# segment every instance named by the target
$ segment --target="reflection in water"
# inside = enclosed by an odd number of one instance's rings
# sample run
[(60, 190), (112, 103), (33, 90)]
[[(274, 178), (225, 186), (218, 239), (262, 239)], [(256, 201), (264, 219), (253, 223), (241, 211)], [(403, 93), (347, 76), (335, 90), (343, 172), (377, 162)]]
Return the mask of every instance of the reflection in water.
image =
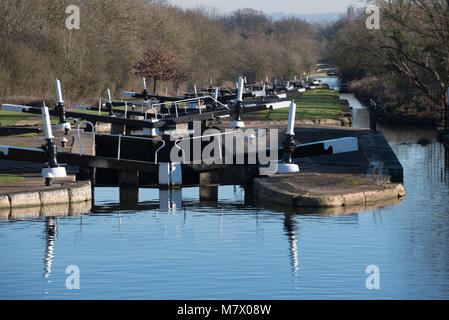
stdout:
[[(223, 209), (220, 209), (219, 219), (218, 234), (219, 239), (223, 238), (222, 237), (223, 218)], [(184, 222), (185, 224), (185, 220), (184, 218)]]
[(370, 118), (369, 113), (366, 107), (362, 104), (359, 101), (355, 96), (354, 94), (342, 94), (344, 93), (340, 94), (340, 99), (348, 101), (352, 109), (352, 127), (357, 128), (369, 128), (370, 126)]
[(449, 163), (449, 147), (446, 147), (444, 151), (444, 166), (445, 170), (444, 177), (444, 181), (448, 181)]
[(285, 214), (284, 219), (284, 229), (288, 239), (290, 252), (290, 258), (292, 265), (292, 270), (293, 274), (296, 278), (297, 274), (298, 276), (297, 271), (299, 270), (299, 266), (298, 251), (296, 233), (296, 227), (294, 219), (293, 220), (294, 215), (290, 214)]
[(437, 186), (440, 182), (444, 183), (448, 183), (447, 175), (448, 177), (447, 155), (447, 151), (444, 146), (440, 143), (433, 143), (427, 146), (419, 146), (422, 148), (426, 148), (425, 157), (425, 162), (429, 164), (426, 168), (427, 177), (428, 177), (432, 185)]
[(182, 189), (159, 189), (159, 196), (160, 208), (159, 208), (161, 212), (167, 212), (170, 214), (176, 214), (176, 210), (182, 208)]
[(339, 90), (340, 88), (340, 80), (338, 77), (334, 76), (328, 76), (330, 77), (325, 76), (327, 77), (315, 77), (316, 80), (320, 80), (323, 83), (328, 85), (330, 89), (335, 90)]
[(52, 217), (47, 217), (45, 220), (46, 245), (44, 259), (44, 275), (43, 273), (44, 278), (48, 278), (51, 274), (52, 270), (52, 264), (54, 256), (53, 254), (55, 241), (57, 232), (57, 222), (56, 218)]
[[(112, 188), (98, 188), (97, 207), (81, 209), (82, 217), (52, 218), (23, 219), (12, 221), (0, 221), (1, 257), (9, 257), (0, 263), (0, 298), (43, 298), (40, 290), (42, 283), (42, 243), (35, 243), (32, 231), (41, 236), (44, 222), (46, 238), (44, 281), (60, 279), (54, 263), (54, 247), (58, 228), (68, 235), (84, 234), (75, 241), (71, 236), (62, 237), (58, 235), (58, 261), (72, 260), (83, 262), (85, 275), (89, 277), (92, 285), (81, 290), (82, 299), (171, 299), (175, 297), (187, 299), (227, 299), (231, 298), (254, 299), (391, 299), (447, 299), (449, 295), (449, 220), (448, 151), (435, 142), (435, 130), (417, 127), (379, 126), (404, 167), (404, 181), (408, 195), (401, 204), (400, 200), (356, 207), (290, 210), (263, 205), (250, 205), (251, 193), (239, 187), (220, 186), (219, 201), (212, 205), (199, 201), (199, 188), (182, 189), (182, 202), (168, 195), (162, 203), (157, 190), (145, 190), (148, 200), (140, 203), (135, 210), (121, 211), (119, 203), (115, 202)], [(365, 266), (376, 263), (381, 269), (381, 289), (377, 293), (365, 289)], [(51, 298), (62, 299), (71, 298), (63, 283), (52, 287)], [(182, 205), (184, 215), (162, 213), (163, 208), (172, 213), (174, 207), (179, 211)], [(426, 138), (432, 142), (425, 145), (416, 144), (420, 138)], [(12, 217), (22, 217), (26, 212), (12, 212)], [(117, 232), (123, 235), (123, 240), (117, 241)], [(28, 258), (30, 253), (37, 253), (35, 259)], [(299, 263), (299, 246), (301, 246), (301, 267)]]

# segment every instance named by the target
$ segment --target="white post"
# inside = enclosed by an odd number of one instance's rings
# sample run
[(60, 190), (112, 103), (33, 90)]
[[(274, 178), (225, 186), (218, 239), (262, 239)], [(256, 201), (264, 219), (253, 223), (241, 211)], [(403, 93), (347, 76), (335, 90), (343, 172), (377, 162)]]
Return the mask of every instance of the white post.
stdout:
[(219, 89), (217, 88), (215, 88), (214, 97), (216, 103), (218, 101)]
[(107, 94), (108, 102), (111, 103), (112, 103), (111, 95), (109, 87), (107, 90)]
[(43, 168), (41, 172), (41, 176), (45, 178), (45, 186), (51, 186), (53, 178), (66, 177), (67, 175), (65, 167), (60, 167), (56, 159), (57, 147), (53, 141), (54, 137), (52, 131), (50, 117), (48, 109), (45, 104), (45, 101), (43, 101), (43, 105), (42, 112), (43, 119), (45, 132), (45, 138), (47, 142), (43, 147), (44, 151), (48, 160), (48, 167)]
[(63, 101), (61, 87), (60, 82), (57, 78), (55, 84), (56, 88), (57, 100), (57, 108), (59, 116), (59, 122), (56, 127), (56, 130), (63, 130), (65, 131), (65, 135), (67, 135), (71, 129), (71, 124), (66, 121), (65, 114), (65, 108), (63, 104)]
[(243, 98), (244, 82), (244, 78), (239, 76), (238, 83), (237, 102), (238, 108), (237, 112), (235, 115), (235, 120), (231, 122), (231, 128), (242, 128), (245, 126), (243, 121), (241, 121), (240, 112), (243, 107)]
[(49, 140), (54, 139), (52, 132), (50, 117), (48, 109), (49, 108), (45, 106), (45, 102), (44, 101), (43, 106), (42, 113), (44, 125), (45, 133), (45, 139)]
[(239, 77), (238, 84), (238, 90), (237, 101), (242, 102), (243, 102), (243, 93), (244, 83), (244, 79), (241, 77)]
[(194, 90), (195, 96), (198, 96), (196, 84), (194, 84)]
[(117, 159), (120, 160), (121, 154), (121, 139), (122, 135), (120, 133), (119, 135), (118, 144), (118, 148)]
[(55, 82), (56, 86), (57, 100), (57, 102), (62, 104), (63, 103), (61, 87), (60, 82), (58, 79)]
[(293, 136), (294, 134), (295, 121), (296, 109), (296, 105), (295, 103), (291, 103), (290, 105), (288, 122), (288, 126), (286, 134), (291, 135)]
[(142, 77), (142, 83), (144, 92), (145, 91), (147, 90), (146, 81), (144, 77)]
[(102, 103), (102, 99), (100, 97), (99, 102), (98, 108), (99, 108), (98, 114), (100, 117), (101, 113)]

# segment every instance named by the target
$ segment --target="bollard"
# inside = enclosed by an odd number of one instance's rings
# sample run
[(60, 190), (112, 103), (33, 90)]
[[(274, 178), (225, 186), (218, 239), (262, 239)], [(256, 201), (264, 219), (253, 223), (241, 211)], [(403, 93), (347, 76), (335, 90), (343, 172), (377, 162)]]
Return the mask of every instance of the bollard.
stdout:
[(42, 168), (42, 175), (45, 179), (45, 186), (51, 186), (53, 178), (62, 177), (67, 177), (66, 171), (64, 167), (60, 167), (57, 161), (57, 152), (58, 146), (53, 142), (54, 137), (52, 133), (50, 118), (49, 114), (48, 109), (45, 105), (45, 100), (43, 104), (42, 114), (43, 118), (45, 133), (46, 144), (41, 146), (41, 148), (44, 152), (48, 160), (48, 168)]
[(67, 146), (68, 140), (67, 138), (63, 137), (64, 138), (60, 138), (62, 139), (60, 140), (62, 148), (65, 148)]

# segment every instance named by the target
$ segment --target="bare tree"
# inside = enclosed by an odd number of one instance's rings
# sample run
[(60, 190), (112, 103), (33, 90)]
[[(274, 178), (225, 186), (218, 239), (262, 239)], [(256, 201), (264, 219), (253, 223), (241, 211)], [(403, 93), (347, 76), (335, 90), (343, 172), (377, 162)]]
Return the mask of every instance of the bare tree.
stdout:
[(136, 69), (135, 75), (142, 76), (148, 79), (153, 79), (153, 92), (156, 93), (156, 89), (157, 81), (182, 81), (187, 79), (186, 75), (183, 69), (179, 63), (175, 54), (168, 49), (166, 45), (154, 48), (150, 48), (146, 50), (143, 59), (132, 66)]

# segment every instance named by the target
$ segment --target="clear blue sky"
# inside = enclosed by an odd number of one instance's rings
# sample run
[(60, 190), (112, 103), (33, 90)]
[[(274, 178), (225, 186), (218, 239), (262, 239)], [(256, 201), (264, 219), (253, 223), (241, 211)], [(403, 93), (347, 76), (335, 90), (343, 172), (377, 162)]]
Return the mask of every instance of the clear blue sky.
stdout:
[(359, 4), (361, 0), (169, 0), (171, 3), (184, 8), (193, 8), (198, 6), (202, 6), (216, 8), (221, 12), (229, 12), (241, 8), (251, 8), (268, 13), (282, 12), (283, 13), (316, 13), (339, 12), (345, 12), (350, 4)]

